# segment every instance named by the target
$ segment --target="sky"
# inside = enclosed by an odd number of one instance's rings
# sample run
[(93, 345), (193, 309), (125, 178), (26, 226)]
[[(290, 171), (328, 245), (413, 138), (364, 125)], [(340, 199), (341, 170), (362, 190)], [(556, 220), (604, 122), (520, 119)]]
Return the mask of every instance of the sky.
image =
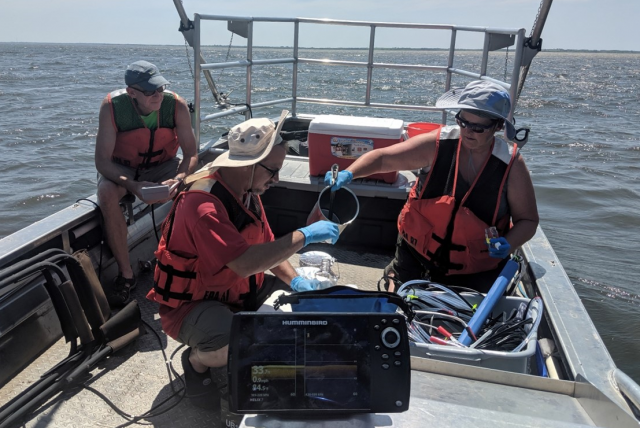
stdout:
[[(180, 45), (184, 43), (182, 35), (177, 31), (179, 21), (173, 0), (0, 0), (0, 42), (104, 43)], [(183, 0), (188, 17), (192, 18), (194, 13), (231, 16), (326, 18), (411, 23), (450, 24), (502, 28), (524, 28), (528, 37), (538, 9), (539, 0), (224, 0)], [(640, 0), (555, 0), (543, 31), (543, 49), (640, 50), (640, 26), (637, 21), (640, 14)], [(368, 30), (335, 26), (330, 27), (309, 25), (301, 30), (301, 46), (318, 47), (336, 47), (346, 39), (351, 47), (367, 46)], [(446, 43), (434, 35), (413, 31), (376, 32), (377, 45), (384, 47), (433, 47), (428, 43), (436, 40), (436, 47), (445, 47)], [(257, 45), (292, 45), (292, 24), (263, 24), (255, 30), (268, 41)], [(202, 31), (207, 38), (203, 44), (227, 45), (230, 37), (221, 24), (216, 26), (212, 24)], [(474, 42), (459, 39), (459, 47), (475, 48)]]

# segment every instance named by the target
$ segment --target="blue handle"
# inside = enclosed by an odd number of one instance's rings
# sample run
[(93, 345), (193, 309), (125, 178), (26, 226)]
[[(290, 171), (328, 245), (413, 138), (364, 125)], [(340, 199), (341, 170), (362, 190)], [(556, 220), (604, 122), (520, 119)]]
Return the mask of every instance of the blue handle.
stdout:
[[(519, 266), (518, 263), (512, 260), (508, 260), (500, 274), (468, 323), (468, 325), (476, 336), (487, 319), (497, 301), (501, 298), (505, 291), (507, 286), (516, 273)], [(457, 340), (467, 346), (472, 343), (472, 338), (465, 329)]]

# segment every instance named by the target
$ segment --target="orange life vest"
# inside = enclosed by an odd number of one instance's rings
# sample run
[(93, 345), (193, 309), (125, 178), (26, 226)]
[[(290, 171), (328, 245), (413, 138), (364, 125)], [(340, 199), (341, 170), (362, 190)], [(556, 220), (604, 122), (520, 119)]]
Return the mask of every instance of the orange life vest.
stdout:
[(404, 240), (436, 268), (446, 275), (469, 274), (491, 270), (498, 266), (502, 259), (490, 258), (485, 238), (485, 229), (494, 225), (502, 237), (510, 228), (510, 216), (508, 211), (498, 220), (498, 215), (503, 191), (511, 166), (517, 155), (517, 145), (510, 146), (503, 140), (496, 136), (491, 152), (469, 189), (463, 197), (456, 199), (456, 194), (460, 149), (460, 132), (458, 126), (449, 126), (441, 129), (436, 144), (436, 153), (433, 164), (428, 172), (417, 180), (410, 193), (407, 201), (398, 218), (398, 229)]
[(117, 132), (115, 145), (112, 157), (113, 162), (133, 168), (148, 168), (158, 165), (175, 157), (179, 147), (177, 135), (175, 129), (175, 115), (177, 94), (169, 91), (163, 92), (163, 100), (158, 115), (158, 123), (156, 129), (151, 130), (146, 127), (130, 96), (126, 93), (126, 89), (120, 89), (109, 94), (107, 99), (111, 107), (113, 124)]
[[(264, 243), (264, 226), (260, 218), (236, 199), (226, 185), (212, 176), (208, 176), (193, 183), (190, 189), (178, 195), (167, 218), (163, 224), (163, 234), (156, 252), (157, 263), (154, 274), (154, 286), (146, 297), (174, 309), (187, 302), (202, 300), (216, 300), (231, 305), (238, 306), (246, 310), (257, 310), (257, 293), (264, 280), (264, 273), (259, 273), (246, 278), (240, 277), (232, 270), (225, 266), (219, 271), (212, 274), (202, 270), (197, 256), (183, 257), (169, 250), (170, 243), (177, 239), (184, 240), (190, 237), (184, 236), (172, 235), (172, 226), (176, 208), (182, 199), (191, 197), (195, 193), (205, 194), (223, 203), (231, 221), (249, 245)], [(252, 196), (253, 209), (263, 213), (263, 208), (259, 197)], [(204, 183), (210, 191), (193, 190)]]

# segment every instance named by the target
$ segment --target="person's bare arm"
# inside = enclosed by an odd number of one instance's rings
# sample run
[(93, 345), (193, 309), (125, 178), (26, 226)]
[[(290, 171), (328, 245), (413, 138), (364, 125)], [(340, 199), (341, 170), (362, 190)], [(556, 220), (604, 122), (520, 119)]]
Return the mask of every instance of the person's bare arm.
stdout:
[(293, 279), (298, 275), (294, 268), (288, 260), (286, 260), (279, 265), (270, 269), (273, 274), (281, 280), (287, 284), (290, 284)]
[[(188, 107), (185, 101), (181, 97), (176, 97), (176, 131), (179, 145), (182, 151), (183, 157), (180, 163), (175, 177), (164, 181), (161, 183), (171, 186), (179, 180), (183, 179), (197, 168), (198, 160), (198, 151), (194, 133), (191, 125), (191, 121)], [(176, 187), (172, 192), (171, 197), (175, 196), (178, 190)]]
[(522, 245), (534, 236), (539, 222), (539, 218), (534, 188), (529, 172), (522, 157), (518, 155), (509, 174), (507, 196), (513, 224), (512, 228), (505, 236), (511, 247), (514, 250)]
[[(290, 283), (292, 278), (287, 281), (278, 275), (278, 267), (287, 268), (283, 263), (290, 257), (304, 246), (305, 240), (305, 235), (301, 232), (296, 230), (274, 241), (250, 246), (243, 254), (227, 264), (228, 267), (241, 277), (247, 277), (254, 274), (270, 270), (285, 282)], [(285, 275), (292, 275), (291, 272), (284, 272)], [(276, 269), (275, 273), (272, 268)]]
[(431, 165), (435, 152), (435, 145), (437, 136), (437, 132), (435, 131), (430, 133), (422, 134), (415, 136), (404, 142), (398, 143), (388, 147), (374, 150), (358, 158), (352, 165), (347, 168), (353, 175), (353, 179), (372, 175), (370, 174), (389, 172), (403, 170), (411, 170), (420, 168)]

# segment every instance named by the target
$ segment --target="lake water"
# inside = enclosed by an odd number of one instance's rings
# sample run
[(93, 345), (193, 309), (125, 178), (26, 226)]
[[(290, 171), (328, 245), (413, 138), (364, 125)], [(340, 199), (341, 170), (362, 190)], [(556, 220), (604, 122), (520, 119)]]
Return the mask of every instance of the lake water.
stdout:
[[(533, 134), (523, 152), (533, 177), (542, 226), (618, 366), (640, 383), (640, 337), (636, 335), (640, 322), (640, 268), (638, 264), (640, 230), (640, 54), (578, 53), (543, 52), (535, 59), (515, 114), (519, 125), (530, 125)], [(0, 174), (0, 237), (6, 236), (95, 192), (96, 179), (93, 159), (99, 104), (108, 91), (122, 87), (125, 65), (141, 58), (157, 64), (175, 92), (192, 101), (193, 83), (184, 46), (105, 45), (0, 43)], [(442, 76), (398, 70), (374, 75), (377, 79), (371, 91), (376, 102), (399, 103), (399, 97), (411, 104), (432, 104), (442, 91)], [(299, 83), (306, 96), (324, 98), (327, 92), (337, 90), (340, 99), (363, 100), (366, 75), (363, 70), (345, 67), (308, 66), (300, 67)], [(290, 66), (274, 66), (255, 70), (253, 85), (257, 92), (254, 102), (274, 98), (286, 98), (291, 92)], [(441, 52), (381, 51), (376, 62), (410, 62), (441, 65), (446, 55)], [(232, 102), (243, 102), (245, 89), (233, 79), (240, 71), (214, 72), (221, 91), (230, 93)], [(366, 51), (311, 50), (303, 56), (366, 61)], [(236, 118), (208, 123), (203, 128), (203, 134), (210, 137), (241, 119)], [(379, 116), (397, 117), (409, 121), (430, 121), (428, 114), (418, 118), (402, 111), (380, 111)], [(209, 48), (204, 55), (210, 60), (227, 58), (228, 48)], [(493, 58), (489, 68), (500, 76), (506, 60), (503, 55)], [(478, 52), (462, 53), (457, 63), (461, 68), (477, 59)], [(291, 55), (267, 48), (255, 54), (264, 58)], [(322, 112), (358, 112), (345, 107), (325, 107)], [(230, 60), (242, 52), (234, 47), (229, 53)], [(277, 117), (277, 107), (267, 113)]]

